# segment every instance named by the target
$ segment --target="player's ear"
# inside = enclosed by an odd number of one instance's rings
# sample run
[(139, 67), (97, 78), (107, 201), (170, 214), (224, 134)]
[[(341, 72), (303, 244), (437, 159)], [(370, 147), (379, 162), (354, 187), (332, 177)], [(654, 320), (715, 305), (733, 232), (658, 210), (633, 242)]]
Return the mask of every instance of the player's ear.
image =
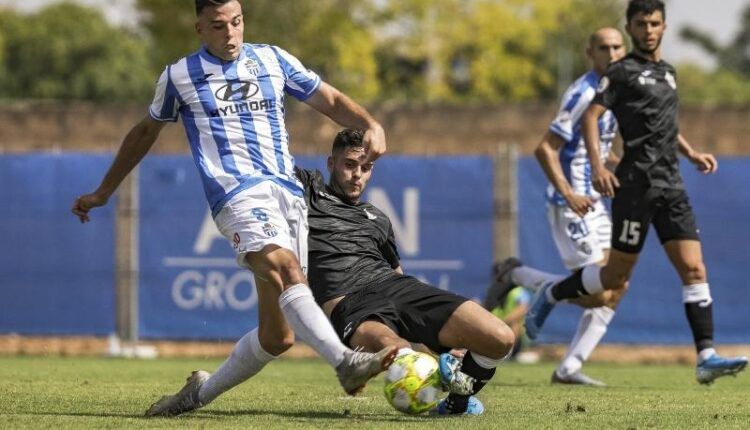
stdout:
[(329, 156), (327, 159), (327, 169), (330, 174), (333, 170), (334, 166), (334, 160), (333, 156)]
[(202, 31), (201, 26), (199, 20), (196, 20), (195, 25), (194, 25), (196, 33), (199, 35), (201, 35)]

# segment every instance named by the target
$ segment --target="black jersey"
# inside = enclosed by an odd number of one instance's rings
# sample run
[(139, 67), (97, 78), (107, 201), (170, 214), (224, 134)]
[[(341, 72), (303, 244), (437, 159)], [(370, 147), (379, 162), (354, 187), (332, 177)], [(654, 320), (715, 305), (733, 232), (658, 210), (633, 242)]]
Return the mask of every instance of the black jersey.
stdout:
[(295, 173), (304, 185), (308, 214), (309, 233), (308, 242), (308, 280), (317, 302), (321, 304), (330, 299), (356, 291), (374, 282), (396, 274), (394, 269), (400, 266), (399, 258), (391, 223), (388, 217), (373, 205), (365, 202), (350, 204), (339, 199), (325, 183), (322, 174), (318, 171), (305, 170), (295, 167)]
[(683, 189), (683, 183), (679, 170), (679, 162), (677, 156), (678, 134), (678, 100), (675, 68), (663, 61), (654, 62), (631, 53), (619, 61), (611, 64), (601, 80), (593, 102), (605, 106), (613, 112), (617, 120), (624, 143), (624, 154), (616, 170), (616, 175), (622, 187), (648, 185), (656, 187)]

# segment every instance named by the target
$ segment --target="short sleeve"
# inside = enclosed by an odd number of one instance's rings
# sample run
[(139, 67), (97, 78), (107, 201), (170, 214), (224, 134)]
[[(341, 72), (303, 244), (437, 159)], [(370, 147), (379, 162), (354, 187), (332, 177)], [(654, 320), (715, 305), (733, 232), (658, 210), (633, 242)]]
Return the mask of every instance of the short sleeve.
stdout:
[(550, 125), (549, 130), (563, 139), (568, 142), (572, 140), (574, 135), (576, 126), (579, 122), (581, 117), (591, 102), (595, 93), (590, 84), (585, 83), (572, 86), (566, 91), (557, 115)]
[(381, 248), (383, 255), (393, 269), (399, 268), (400, 264), (400, 257), (398, 253), (396, 243), (395, 236), (393, 231), (392, 226), (389, 221), (388, 230), (388, 236), (385, 244)]
[(272, 47), (275, 53), (286, 78), (284, 90), (291, 95), (300, 101), (305, 101), (317, 90), (321, 83), (321, 78), (314, 72), (308, 69), (295, 57), (286, 51), (278, 47)]
[(178, 118), (178, 110), (179, 106), (177, 90), (172, 82), (170, 74), (171, 66), (167, 66), (164, 70), (157, 81), (155, 93), (154, 97), (149, 109), (150, 116), (156, 121), (169, 122), (176, 122)]
[(626, 88), (628, 83), (626, 74), (624, 68), (621, 63), (615, 63), (609, 67), (607, 71), (601, 79), (597, 88), (596, 95), (594, 98), (593, 103), (599, 104), (611, 110), (617, 103), (620, 96)]

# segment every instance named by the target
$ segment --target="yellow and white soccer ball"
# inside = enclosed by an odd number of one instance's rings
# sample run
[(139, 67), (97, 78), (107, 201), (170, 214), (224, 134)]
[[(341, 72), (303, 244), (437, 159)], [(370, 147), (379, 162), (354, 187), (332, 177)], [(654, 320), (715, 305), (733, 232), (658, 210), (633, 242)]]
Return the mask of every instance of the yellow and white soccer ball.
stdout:
[(431, 355), (413, 351), (398, 356), (390, 366), (385, 376), (385, 384), (384, 391), (386, 399), (398, 411), (409, 414), (418, 414), (428, 411), (436, 406), (441, 397), (441, 386), (438, 362)]

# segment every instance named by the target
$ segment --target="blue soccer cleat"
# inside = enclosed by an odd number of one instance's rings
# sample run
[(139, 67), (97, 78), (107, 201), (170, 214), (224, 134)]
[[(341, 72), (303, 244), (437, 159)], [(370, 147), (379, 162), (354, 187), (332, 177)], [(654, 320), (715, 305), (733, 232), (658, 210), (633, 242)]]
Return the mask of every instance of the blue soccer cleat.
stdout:
[(463, 395), (469, 395), (473, 394), (473, 390), (474, 378), (460, 371), (461, 365), (461, 361), (456, 357), (448, 353), (442, 353), (439, 358), (439, 370), (441, 382), (443, 389), (448, 392)]
[(525, 319), (526, 334), (530, 340), (535, 340), (550, 313), (554, 309), (555, 304), (550, 302), (547, 296), (547, 291), (555, 285), (551, 282), (538, 290), (534, 296), (529, 306)]
[(696, 369), (696, 377), (699, 383), (708, 385), (713, 383), (719, 377), (730, 375), (737, 376), (735, 375), (745, 369), (748, 363), (748, 358), (744, 356), (724, 358), (714, 354), (706, 359), (698, 363)]
[(483, 414), (484, 410), (484, 407), (481, 401), (475, 396), (469, 396), (468, 403), (466, 411), (462, 412), (454, 412), (452, 409), (452, 403), (447, 397), (439, 402), (437, 406), (429, 413), (433, 415), (464, 415), (477, 416)]

